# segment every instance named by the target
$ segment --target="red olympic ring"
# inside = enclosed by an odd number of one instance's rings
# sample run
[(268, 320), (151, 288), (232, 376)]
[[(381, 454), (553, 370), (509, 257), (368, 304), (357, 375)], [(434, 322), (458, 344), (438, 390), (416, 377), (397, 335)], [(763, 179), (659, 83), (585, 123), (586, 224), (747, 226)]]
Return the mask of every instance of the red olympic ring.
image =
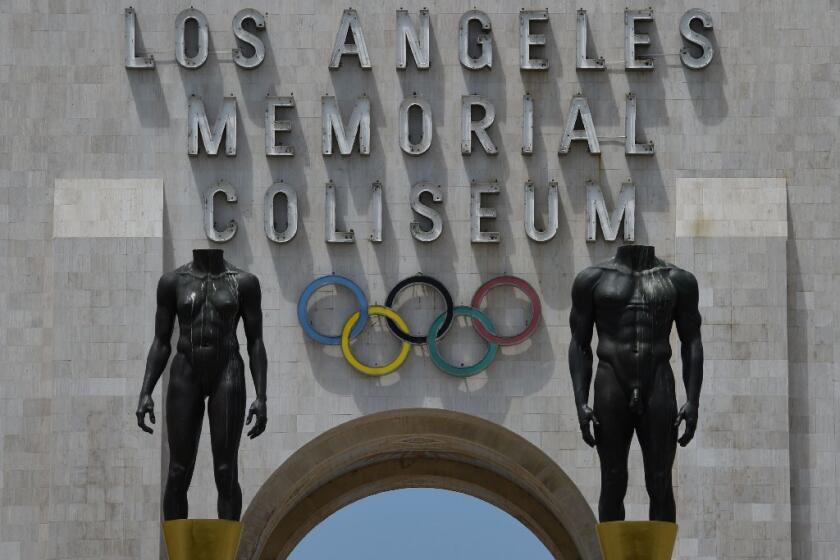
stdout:
[(532, 314), (531, 319), (524, 330), (514, 336), (502, 336), (491, 333), (480, 321), (472, 321), (473, 327), (484, 340), (505, 346), (516, 345), (531, 336), (538, 326), (541, 315), (541, 305), (539, 297), (533, 287), (526, 281), (520, 278), (512, 276), (499, 276), (488, 281), (479, 287), (475, 293), (470, 304), (472, 308), (480, 309), (481, 303), (489, 291), (496, 287), (506, 285), (512, 286), (523, 292), (530, 301)]

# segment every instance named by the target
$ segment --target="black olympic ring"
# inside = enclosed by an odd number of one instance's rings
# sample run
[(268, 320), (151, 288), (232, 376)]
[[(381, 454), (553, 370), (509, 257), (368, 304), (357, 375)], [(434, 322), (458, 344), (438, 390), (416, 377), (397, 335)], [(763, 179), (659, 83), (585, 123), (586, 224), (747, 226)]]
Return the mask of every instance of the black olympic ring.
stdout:
[[(385, 303), (385, 307), (391, 308), (397, 296), (402, 290), (410, 285), (417, 284), (423, 284), (429, 286), (437, 291), (443, 297), (445, 304), (445, 318), (439, 330), (439, 337), (444, 335), (448, 330), (452, 323), (454, 316), (454, 306), (452, 296), (445, 286), (438, 280), (430, 276), (419, 274), (404, 279), (394, 286), (387, 296)], [(387, 323), (390, 330), (393, 334), (402, 340), (414, 344), (427, 344), (428, 340), (428, 336), (418, 336), (402, 331), (391, 319), (387, 319)]]

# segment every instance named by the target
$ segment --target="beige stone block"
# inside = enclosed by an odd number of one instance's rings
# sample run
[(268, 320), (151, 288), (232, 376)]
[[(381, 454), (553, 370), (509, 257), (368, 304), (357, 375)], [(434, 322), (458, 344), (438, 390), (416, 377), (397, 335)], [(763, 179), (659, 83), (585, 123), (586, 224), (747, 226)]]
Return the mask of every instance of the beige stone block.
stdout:
[(787, 237), (788, 228), (787, 217), (786, 180), (782, 178), (702, 178), (678, 178), (676, 182), (676, 198), (675, 213), (677, 237), (741, 238), (746, 237)]
[(71, 238), (75, 237), (96, 238), (106, 237), (124, 238), (162, 237), (163, 195), (163, 181), (158, 179), (56, 179), (53, 209), (53, 238)]

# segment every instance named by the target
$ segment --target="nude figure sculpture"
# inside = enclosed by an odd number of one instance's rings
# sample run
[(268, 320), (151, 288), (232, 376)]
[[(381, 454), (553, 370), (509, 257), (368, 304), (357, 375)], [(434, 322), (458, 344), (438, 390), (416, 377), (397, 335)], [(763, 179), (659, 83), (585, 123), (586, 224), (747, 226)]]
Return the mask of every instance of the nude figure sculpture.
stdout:
[(208, 413), (215, 479), (218, 492), (218, 515), (220, 519), (239, 520), (242, 507), (242, 497), (238, 477), (238, 449), (245, 419), (245, 391), (244, 364), (239, 352), (236, 330), (240, 317), (243, 322), (256, 398), (249, 409), (247, 423), (257, 419), (247, 436), (254, 439), (264, 431), (267, 423), (266, 390), (267, 361), (262, 332), (261, 290), (257, 277), (233, 266), (224, 260), (222, 249), (193, 250), (193, 261), (161, 277), (158, 284), (154, 339), (149, 352), (136, 416), (139, 427), (150, 434), (154, 431), (145, 422), (146, 415), (154, 425), (155, 419), (152, 392), (165, 368), (171, 352), (171, 337), (176, 316), (179, 324), (177, 352), (172, 362), (165, 405), (168, 434), (169, 460), (163, 507), (165, 520), (188, 518), (187, 491), (193, 474), (206, 403)]
[[(599, 518), (601, 522), (625, 519), (624, 500), (628, 482), (628, 456), (633, 433), (637, 435), (643, 455), (646, 488), (650, 498), (649, 519), (674, 522), (676, 516), (671, 474), (677, 445), (686, 446), (693, 437), (697, 426), (699, 401), (703, 376), (703, 362), (697, 282), (692, 274), (657, 258), (653, 246), (626, 245), (619, 248), (614, 258), (585, 269), (577, 275), (572, 288), (571, 333), (569, 364), (580, 426), (584, 442), (597, 448), (601, 466), (601, 492), (599, 502)], [(669, 337), (674, 323), (679, 334), (687, 402), (677, 411), (674, 375), (669, 363), (671, 352)], [(593, 370), (592, 337), (594, 326), (598, 331), (597, 364), (592, 409), (588, 403)], [(678, 426), (685, 421), (684, 434), (678, 438)]]

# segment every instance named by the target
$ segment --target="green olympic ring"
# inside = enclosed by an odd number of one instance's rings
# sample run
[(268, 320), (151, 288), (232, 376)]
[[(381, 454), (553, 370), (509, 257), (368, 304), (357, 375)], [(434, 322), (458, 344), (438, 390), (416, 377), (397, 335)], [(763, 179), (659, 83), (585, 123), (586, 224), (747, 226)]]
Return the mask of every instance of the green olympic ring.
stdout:
[[(498, 344), (494, 342), (489, 342), (487, 351), (480, 361), (468, 366), (457, 366), (449, 363), (443, 358), (438, 349), (438, 341), (439, 331), (447, 317), (447, 313), (441, 313), (430, 326), (427, 337), (427, 343), (431, 359), (436, 366), (444, 372), (453, 376), (465, 378), (475, 375), (487, 368), (494, 358), (498, 348)], [(466, 306), (456, 306), (453, 311), (453, 316), (461, 315), (470, 317), (473, 321), (478, 321), (492, 334), (496, 334), (495, 328), (490, 319), (478, 309)]]

